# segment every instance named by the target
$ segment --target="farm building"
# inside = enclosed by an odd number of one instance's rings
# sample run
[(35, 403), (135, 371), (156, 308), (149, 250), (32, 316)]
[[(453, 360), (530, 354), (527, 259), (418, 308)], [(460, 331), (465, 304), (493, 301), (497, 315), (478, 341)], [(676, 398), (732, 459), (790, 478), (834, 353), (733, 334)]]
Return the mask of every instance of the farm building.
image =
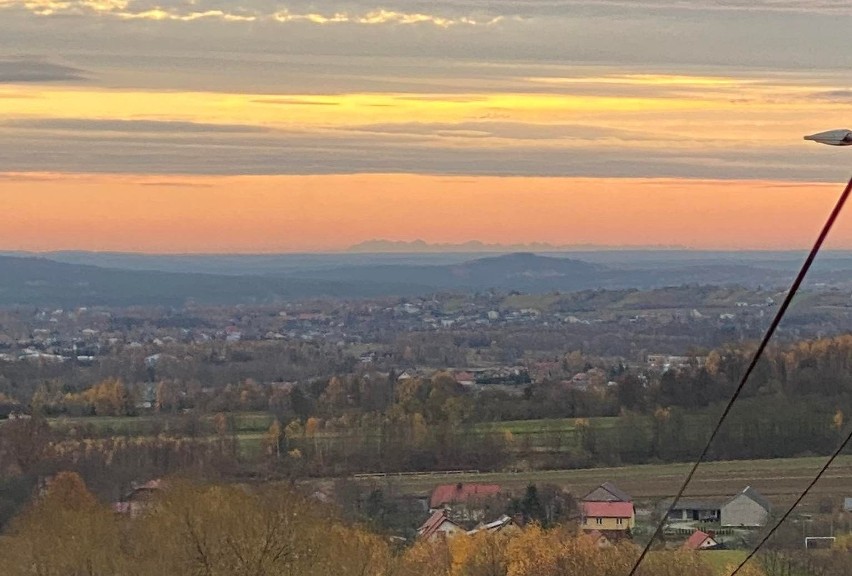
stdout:
[[(668, 520), (671, 523), (688, 522), (716, 522), (720, 521), (721, 511), (725, 501), (721, 500), (694, 500), (682, 499), (677, 502), (674, 507), (668, 514)], [(671, 499), (661, 505), (662, 511), (665, 512), (671, 504)]]
[(762, 527), (766, 524), (772, 509), (770, 502), (752, 487), (750, 485), (722, 506), (720, 518), (722, 527)]

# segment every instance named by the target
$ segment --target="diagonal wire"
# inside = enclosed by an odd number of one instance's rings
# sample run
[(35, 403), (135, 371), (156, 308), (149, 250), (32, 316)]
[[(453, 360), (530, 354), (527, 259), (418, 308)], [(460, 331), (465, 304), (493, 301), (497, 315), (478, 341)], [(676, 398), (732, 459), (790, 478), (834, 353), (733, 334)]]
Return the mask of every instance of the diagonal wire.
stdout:
[(752, 558), (777, 530), (781, 525), (797, 507), (835, 460), (843, 451), (852, 439), (852, 428), (845, 439), (826, 462), (818, 473), (796, 500), (779, 520), (775, 523), (771, 529), (741, 563), (731, 572), (729, 576), (735, 576)]
[(720, 429), (740, 395), (745, 385), (800, 287), (818, 253), (852, 191), (852, 179), (851, 177), (844, 190), (840, 196), (790, 288), (752, 358), (736, 389), (727, 404), (698, 458), (695, 462), (684, 480), (671, 504), (662, 516), (651, 538), (643, 549), (627, 576), (634, 576), (651, 547), (662, 531), (668, 517), (677, 504), (701, 463), (705, 460), (710, 448)]

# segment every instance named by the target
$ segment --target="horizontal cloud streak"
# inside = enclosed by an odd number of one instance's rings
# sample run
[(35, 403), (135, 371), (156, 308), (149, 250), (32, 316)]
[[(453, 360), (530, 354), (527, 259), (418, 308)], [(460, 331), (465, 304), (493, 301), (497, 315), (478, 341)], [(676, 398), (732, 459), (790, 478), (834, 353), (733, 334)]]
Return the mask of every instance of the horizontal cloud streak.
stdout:
[(593, 147), (578, 141), (508, 141), (499, 146), (482, 140), (494, 137), (488, 134), (474, 134), (465, 128), (445, 130), (434, 125), (425, 133), (359, 133), (331, 131), (325, 134), (295, 133), (237, 134), (149, 132), (129, 133), (93, 132), (59, 132), (45, 138), (38, 130), (17, 129), (0, 142), (0, 172), (46, 171), (92, 173), (251, 175), (383, 173), (422, 173), (456, 175), (574, 176), (665, 177), (758, 179), (771, 177), (791, 180), (834, 181), (842, 176), (842, 165), (831, 155), (810, 148), (772, 147), (761, 149), (699, 147), (688, 149), (670, 148), (652, 140), (628, 142), (622, 134), (601, 132)]
[(41, 16), (98, 15), (127, 20), (178, 21), (217, 20), (236, 23), (269, 20), (281, 23), (306, 22), (318, 25), (335, 24), (429, 24), (444, 28), (457, 25), (493, 24), (504, 18), (543, 18), (571, 15), (580, 10), (607, 8), (629, 8), (633, 10), (790, 12), (837, 14), (852, 14), (852, 6), (844, 0), (563, 0), (428, 0), (388, 0), (379, 4), (357, 0), (324, 2), (318, 11), (315, 1), (293, 0), (284, 5), (263, 0), (224, 1), (220, 0), (168, 0), (160, 2), (145, 0), (0, 0), (0, 8), (24, 10)]
[(57, 64), (41, 60), (17, 58), (15, 59), (0, 59), (0, 83), (46, 83), (76, 81), (82, 81), (87, 79), (84, 71), (74, 67)]
[(250, 133), (267, 132), (265, 128), (257, 126), (233, 124), (221, 124), (175, 121), (106, 119), (45, 118), (37, 119), (16, 119), (0, 121), (0, 127), (33, 129), (41, 130), (85, 132), (162, 133)]
[(495, 16), (481, 20), (471, 16), (460, 15), (456, 16), (433, 14), (428, 11), (412, 12), (404, 9), (370, 8), (361, 8), (356, 11), (339, 10), (322, 12), (314, 11), (298, 12), (288, 8), (270, 9), (268, 2), (261, 4), (249, 2), (242, 6), (231, 4), (225, 6), (220, 2), (200, 0), (181, 2), (150, 3), (144, 0), (0, 0), (0, 8), (24, 10), (38, 16), (81, 16), (92, 15), (116, 18), (120, 20), (178, 21), (189, 22), (204, 20), (216, 20), (225, 22), (246, 23), (269, 21), (281, 23), (304, 22), (320, 25), (339, 24), (375, 25), (390, 24), (410, 25), (427, 24), (443, 28), (460, 25), (476, 26), (493, 24), (501, 20), (502, 16)]

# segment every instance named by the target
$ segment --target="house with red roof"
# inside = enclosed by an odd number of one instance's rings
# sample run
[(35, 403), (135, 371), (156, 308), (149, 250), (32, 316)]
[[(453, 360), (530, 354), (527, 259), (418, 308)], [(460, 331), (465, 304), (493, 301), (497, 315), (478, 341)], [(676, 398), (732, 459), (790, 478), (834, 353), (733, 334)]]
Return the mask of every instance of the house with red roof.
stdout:
[(628, 533), (635, 526), (635, 511), (631, 497), (619, 489), (612, 483), (606, 482), (585, 496), (581, 504), (581, 528), (586, 531), (598, 531), (603, 533), (616, 532)]
[(718, 542), (711, 535), (700, 530), (696, 530), (682, 546), (683, 550), (705, 550), (714, 548), (718, 546)]
[(625, 531), (632, 530), (635, 524), (635, 514), (633, 504), (629, 502), (584, 502), (581, 504), (582, 518), (581, 527), (585, 530), (597, 530), (602, 532), (611, 531)]
[(459, 483), (436, 486), (432, 492), (430, 499), (430, 511), (434, 512), (442, 509), (449, 511), (452, 517), (462, 521), (471, 520), (480, 521), (485, 515), (488, 501), (500, 495), (502, 488), (497, 484)]
[(423, 525), (418, 528), (417, 533), (419, 539), (430, 541), (434, 541), (444, 538), (450, 538), (457, 535), (464, 534), (466, 530), (450, 519), (446, 510), (436, 510)]

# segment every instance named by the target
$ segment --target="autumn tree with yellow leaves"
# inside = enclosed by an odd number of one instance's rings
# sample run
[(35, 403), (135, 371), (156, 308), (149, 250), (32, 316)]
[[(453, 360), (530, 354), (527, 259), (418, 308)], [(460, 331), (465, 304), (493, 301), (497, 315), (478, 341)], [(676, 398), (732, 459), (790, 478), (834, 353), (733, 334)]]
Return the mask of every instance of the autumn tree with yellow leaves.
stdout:
[[(174, 480), (134, 518), (118, 514), (98, 502), (75, 473), (60, 473), (0, 538), (0, 563), (4, 576), (176, 576), (188, 575), (213, 576), (479, 576), (614, 576), (628, 573), (639, 552), (633, 544), (602, 545), (600, 540), (563, 527), (546, 530), (533, 523), (521, 531), (498, 533), (484, 531), (431, 541), (419, 541), (399, 552), (386, 538), (342, 521), (332, 509), (283, 485), (258, 486), (200, 484)], [(681, 551), (653, 551), (639, 569), (639, 576), (714, 576), (701, 553)], [(747, 576), (764, 576), (758, 565), (749, 565)]]

